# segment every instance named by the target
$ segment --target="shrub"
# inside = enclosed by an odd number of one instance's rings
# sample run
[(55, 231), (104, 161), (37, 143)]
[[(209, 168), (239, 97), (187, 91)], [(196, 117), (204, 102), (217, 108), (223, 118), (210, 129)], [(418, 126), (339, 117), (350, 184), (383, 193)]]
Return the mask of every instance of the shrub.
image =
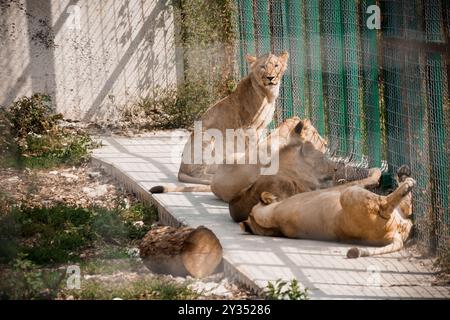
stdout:
[(161, 129), (190, 128), (195, 120), (207, 109), (212, 102), (211, 96), (203, 84), (199, 83), (188, 83), (181, 86), (177, 89), (173, 87), (162, 89), (157, 89), (151, 97), (143, 98), (130, 108), (126, 109), (123, 114), (124, 120), (133, 125), (138, 125), (142, 128), (153, 129)]
[(109, 283), (95, 279), (84, 280), (81, 290), (68, 290), (64, 292), (64, 295), (71, 295), (76, 299), (92, 299), (111, 300), (115, 298), (128, 299), (145, 299), (158, 300), (195, 299), (199, 295), (188, 288), (186, 285), (177, 283), (173, 281), (161, 280), (148, 276), (136, 279), (129, 282), (126, 281), (114, 283)]
[[(37, 264), (60, 263), (79, 260), (79, 253), (96, 240), (117, 244), (124, 240), (130, 240), (141, 239), (149, 230), (156, 217), (154, 208), (141, 205), (134, 205), (128, 209), (118, 208), (111, 210), (100, 208), (77, 208), (59, 205), (49, 208), (14, 208), (8, 213), (0, 217), (0, 262), (8, 262), (15, 258), (18, 254), (23, 253), (27, 255), (27, 259)], [(146, 224), (135, 224), (136, 221), (146, 220)]]
[(283, 300), (287, 299), (292, 300), (309, 300), (308, 293), (308, 289), (301, 290), (298, 283), (296, 279), (291, 280), (289, 284), (285, 281), (278, 279), (275, 283), (269, 282), (266, 289), (266, 295), (267, 299), (272, 300)]
[(61, 114), (55, 114), (51, 102), (51, 98), (46, 95), (37, 93), (29, 97), (24, 97), (16, 101), (8, 108), (0, 113), (0, 131), (4, 137), (0, 139), (0, 145), (4, 151), (0, 155), (3, 165), (11, 165), (11, 159), (14, 159), (20, 166), (33, 167), (53, 167), (64, 163), (71, 164), (78, 164), (88, 159), (89, 153), (89, 149), (93, 148), (95, 145), (87, 133), (67, 130), (58, 126), (58, 121), (63, 118)]
[(26, 255), (22, 254), (12, 262), (10, 268), (2, 271), (0, 274), (0, 299), (52, 299), (56, 298), (60, 285), (65, 275), (64, 272), (49, 270), (40, 270), (34, 263), (27, 259)]

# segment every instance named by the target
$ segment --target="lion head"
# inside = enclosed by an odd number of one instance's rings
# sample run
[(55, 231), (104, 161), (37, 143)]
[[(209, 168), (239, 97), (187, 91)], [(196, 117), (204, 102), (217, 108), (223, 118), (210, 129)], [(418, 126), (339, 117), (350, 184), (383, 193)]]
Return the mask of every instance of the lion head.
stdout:
[(279, 56), (277, 56), (271, 53), (258, 57), (247, 55), (246, 58), (247, 61), (250, 65), (251, 71), (255, 79), (260, 86), (266, 87), (279, 86), (282, 76), (286, 70), (287, 66), (288, 54), (285, 50)]

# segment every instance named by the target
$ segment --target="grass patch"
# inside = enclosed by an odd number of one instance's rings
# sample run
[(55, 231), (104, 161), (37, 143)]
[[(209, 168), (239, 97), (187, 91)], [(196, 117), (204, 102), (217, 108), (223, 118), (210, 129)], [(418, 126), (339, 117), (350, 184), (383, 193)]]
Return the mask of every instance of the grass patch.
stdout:
[(89, 157), (90, 150), (96, 146), (88, 134), (84, 132), (65, 129), (58, 126), (58, 121), (62, 119), (62, 114), (56, 114), (52, 106), (51, 98), (47, 95), (38, 93), (28, 97), (24, 97), (14, 102), (7, 108), (0, 108), (0, 166), (9, 167), (49, 168), (65, 164), (76, 165), (86, 161)]
[(177, 283), (173, 281), (168, 281), (154, 278), (149, 276), (129, 281), (106, 282), (95, 279), (83, 280), (80, 290), (64, 290), (63, 296), (71, 295), (76, 299), (103, 300), (110, 300), (115, 298), (119, 298), (127, 300), (135, 299), (144, 300), (173, 300), (194, 299), (198, 297), (198, 293), (191, 290), (185, 285)]
[[(17, 257), (19, 253), (25, 254), (31, 262), (43, 265), (51, 263), (63, 263), (71, 261), (79, 261), (79, 255), (82, 250), (92, 245), (95, 241), (100, 240), (106, 243), (121, 243), (142, 238), (150, 228), (151, 223), (156, 220), (156, 209), (139, 205), (134, 205), (127, 209), (119, 207), (112, 210), (101, 208), (75, 208), (58, 205), (50, 208), (14, 208), (0, 218), (0, 262), (8, 262)], [(135, 223), (144, 219), (146, 223)], [(118, 258), (116, 253), (110, 257)], [(120, 255), (125, 256), (124, 251)]]
[(142, 263), (136, 258), (110, 259), (112, 258), (106, 259), (96, 258), (85, 261), (80, 263), (80, 267), (82, 274), (88, 274), (93, 275), (97, 274), (108, 275), (116, 273), (122, 271), (137, 271), (142, 267)]
[(22, 254), (11, 262), (9, 267), (0, 270), (0, 300), (47, 299), (52, 299), (56, 298), (62, 282), (65, 276), (65, 272), (61, 271), (39, 269), (36, 265), (27, 259), (26, 256)]

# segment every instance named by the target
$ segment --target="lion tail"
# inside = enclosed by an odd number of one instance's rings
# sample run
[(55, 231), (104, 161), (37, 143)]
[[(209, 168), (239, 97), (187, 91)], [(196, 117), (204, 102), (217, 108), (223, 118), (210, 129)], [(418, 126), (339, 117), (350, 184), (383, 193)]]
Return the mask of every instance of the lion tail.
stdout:
[(347, 251), (347, 258), (351, 258), (366, 257), (377, 255), (390, 253), (398, 251), (403, 248), (403, 242), (402, 240), (398, 238), (394, 238), (393, 242), (390, 244), (382, 247), (374, 248), (359, 248), (355, 247), (351, 248)]
[(166, 186), (158, 185), (158, 186), (151, 187), (149, 191), (153, 194), (159, 193), (178, 192), (211, 192), (211, 186), (207, 185), (195, 186)]

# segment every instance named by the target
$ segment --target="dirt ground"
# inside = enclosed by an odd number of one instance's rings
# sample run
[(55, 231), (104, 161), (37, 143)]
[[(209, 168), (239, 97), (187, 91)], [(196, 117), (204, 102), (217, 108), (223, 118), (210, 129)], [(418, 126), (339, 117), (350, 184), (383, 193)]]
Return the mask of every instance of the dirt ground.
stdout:
[[(53, 169), (26, 170), (8, 169), (0, 169), (0, 208), (8, 208), (21, 204), (29, 207), (50, 206), (61, 204), (86, 208), (94, 206), (112, 209), (120, 203), (126, 207), (137, 202), (136, 197), (122, 189), (113, 179), (88, 163), (82, 166)], [(84, 261), (82, 269), (82, 279), (91, 283), (99, 280), (104, 284), (130, 283), (149, 278), (174, 282), (185, 285), (199, 294), (198, 299), (255, 299), (256, 295), (237, 285), (220, 273), (200, 280), (189, 277), (184, 278), (167, 275), (156, 275), (146, 268), (137, 254), (119, 258), (113, 257), (98, 264), (98, 254), (105, 251), (104, 244), (100, 243), (95, 247), (88, 248), (80, 256)], [(77, 297), (63, 290), (58, 299), (77, 299)], [(125, 249), (129, 251), (138, 251), (136, 242), (125, 243)]]

